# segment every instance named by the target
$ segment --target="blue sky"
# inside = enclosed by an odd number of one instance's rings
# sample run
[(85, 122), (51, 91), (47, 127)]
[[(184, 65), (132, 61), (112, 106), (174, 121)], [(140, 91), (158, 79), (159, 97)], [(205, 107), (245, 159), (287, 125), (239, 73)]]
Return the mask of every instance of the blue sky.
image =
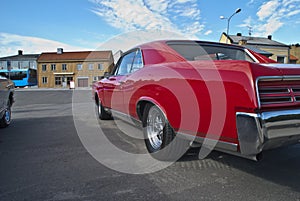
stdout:
[(102, 49), (125, 50), (139, 43), (160, 38), (182, 38), (214, 41), (218, 41), (222, 32), (226, 32), (227, 20), (221, 20), (220, 16), (229, 17), (238, 8), (242, 8), (241, 12), (235, 15), (230, 22), (230, 34), (242, 33), (244, 35), (248, 35), (251, 26), (253, 36), (267, 37), (267, 35), (273, 35), (273, 39), (286, 44), (300, 43), (300, 0), (172, 0), (21, 0), (1, 0), (0, 23), (0, 57), (16, 54), (18, 49), (22, 49), (25, 53), (37, 53), (55, 51), (57, 47), (63, 47), (65, 51), (72, 51)]

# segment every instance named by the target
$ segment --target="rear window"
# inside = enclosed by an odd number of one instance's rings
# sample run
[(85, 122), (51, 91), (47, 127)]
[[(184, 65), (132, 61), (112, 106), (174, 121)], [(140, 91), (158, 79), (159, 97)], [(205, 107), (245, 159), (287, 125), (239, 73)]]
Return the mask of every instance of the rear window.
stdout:
[(201, 45), (196, 42), (192, 42), (194, 43), (169, 43), (168, 45), (182, 56), (187, 60), (189, 61), (206, 60), (240, 60), (254, 62), (244, 50), (232, 47), (227, 47), (215, 45)]

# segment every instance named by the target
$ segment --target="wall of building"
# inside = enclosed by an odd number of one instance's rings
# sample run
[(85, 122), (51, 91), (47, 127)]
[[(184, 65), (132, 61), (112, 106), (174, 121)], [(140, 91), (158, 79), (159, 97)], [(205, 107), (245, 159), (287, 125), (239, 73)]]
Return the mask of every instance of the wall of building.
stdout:
[(263, 46), (259, 46), (258, 48), (265, 51), (272, 53), (273, 55), (270, 57), (269, 58), (274, 60), (277, 61), (277, 58), (280, 57), (284, 57), (284, 63), (288, 63), (289, 61), (289, 48), (281, 47), (273, 47)]
[[(273, 45), (275, 46), (269, 45), (263, 45), (250, 43), (248, 44), (247, 43), (246, 39), (245, 41), (239, 41), (239, 44), (237, 43), (234, 44), (239, 45), (243, 45), (243, 46), (247, 45), (251, 46), (258, 49), (263, 50), (265, 51), (274, 54), (269, 58), (277, 61), (278, 61), (278, 57), (284, 57), (284, 59), (283, 63), (289, 63), (289, 61), (290, 51), (288, 46), (279, 46)], [(219, 42), (224, 43), (226, 43), (227, 38), (226, 34), (223, 33), (220, 38)], [(231, 45), (231, 41), (228, 39), (227, 43)], [(271, 40), (271, 36), (267, 37)]]
[(227, 42), (227, 44), (231, 44), (230, 40), (229, 39), (227, 40), (227, 36), (224, 34), (222, 34), (220, 39), (219, 42), (222, 43), (226, 43)]
[[(88, 86), (91, 86), (95, 80), (96, 82), (102, 78), (100, 77), (104, 75), (104, 72), (107, 72), (111, 65), (111, 63), (107, 61), (98, 61), (96, 62), (86, 62), (82, 63), (83, 67), (82, 70), (78, 70), (76, 67), (75, 86), (79, 87), (78, 86), (78, 79), (83, 78), (88, 78)], [(102, 66), (100, 70), (98, 67), (99, 63)], [(90, 68), (91, 64), (93, 67), (93, 69)]]
[[(63, 87), (61, 86), (55, 85), (55, 79), (56, 73), (60, 73), (62, 74), (57, 76), (64, 76), (63, 75), (64, 72), (65, 74), (65, 76), (73, 76), (74, 78), (76, 64), (72, 62), (41, 62), (43, 63), (38, 63), (38, 87), (47, 88)], [(63, 63), (67, 65), (67, 70), (63, 70), (62, 67)], [(52, 70), (51, 67), (52, 64), (55, 64), (56, 68), (55, 70)], [(47, 78), (47, 82), (45, 83), (43, 83), (43, 78)], [(46, 65), (46, 71), (43, 70), (43, 65)], [(73, 74), (73, 75), (71, 74), (72, 72)]]
[(291, 54), (292, 55), (298, 58), (297, 63), (298, 64), (300, 64), (300, 45), (298, 44), (296, 45), (292, 45), (291, 48), (290, 52)]
[[(103, 76), (106, 71), (111, 67), (112, 61), (107, 61), (100, 60), (96, 61), (85, 61), (87, 62), (79, 61), (75, 61), (77, 62), (72, 61), (50, 62), (38, 62), (38, 86), (42, 88), (54, 88), (69, 87), (69, 85), (63, 87), (63, 83), (59, 84), (58, 79), (56, 83), (56, 77), (61, 77), (62, 80), (68, 81), (73, 80), (75, 83), (75, 87), (78, 87), (78, 79), (84, 78), (88, 78), (87, 85), (90, 86), (92, 85), (93, 81), (99, 80), (101, 76)], [(54, 71), (50, 68), (52, 64), (55, 64), (56, 68)], [(67, 70), (63, 70), (63, 64), (67, 64)], [(43, 83), (43, 79), (47, 78), (47, 83)], [(103, 67), (100, 69), (98, 69), (98, 63)], [(43, 70), (43, 65), (46, 65), (46, 71)], [(82, 69), (78, 68), (78, 65), (82, 65)], [(93, 68), (90, 67), (93, 66)]]

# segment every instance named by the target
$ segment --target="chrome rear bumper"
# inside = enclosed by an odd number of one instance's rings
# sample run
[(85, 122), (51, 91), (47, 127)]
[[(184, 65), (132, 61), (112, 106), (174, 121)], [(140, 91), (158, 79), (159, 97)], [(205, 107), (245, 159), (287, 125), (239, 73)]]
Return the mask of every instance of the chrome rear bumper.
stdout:
[(295, 144), (299, 142), (300, 138), (300, 109), (295, 110), (288, 110), (278, 111), (264, 112), (256, 114), (252, 113), (236, 113), (237, 128), (238, 134), (239, 145), (240, 151), (242, 155), (250, 156), (254, 156), (265, 150), (283, 146), (291, 144)]

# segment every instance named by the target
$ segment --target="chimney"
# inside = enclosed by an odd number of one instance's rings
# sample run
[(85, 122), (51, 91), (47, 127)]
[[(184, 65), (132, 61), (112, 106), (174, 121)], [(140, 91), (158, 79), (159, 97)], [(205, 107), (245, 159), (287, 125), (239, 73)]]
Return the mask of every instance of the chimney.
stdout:
[(272, 40), (272, 35), (268, 35), (268, 39), (271, 40)]
[(63, 48), (57, 48), (57, 54), (63, 54)]
[(22, 50), (18, 50), (18, 55), (23, 55), (23, 51)]
[(242, 46), (248, 45), (247, 44), (247, 40), (246, 39), (243, 39), (239, 40), (238, 44)]

